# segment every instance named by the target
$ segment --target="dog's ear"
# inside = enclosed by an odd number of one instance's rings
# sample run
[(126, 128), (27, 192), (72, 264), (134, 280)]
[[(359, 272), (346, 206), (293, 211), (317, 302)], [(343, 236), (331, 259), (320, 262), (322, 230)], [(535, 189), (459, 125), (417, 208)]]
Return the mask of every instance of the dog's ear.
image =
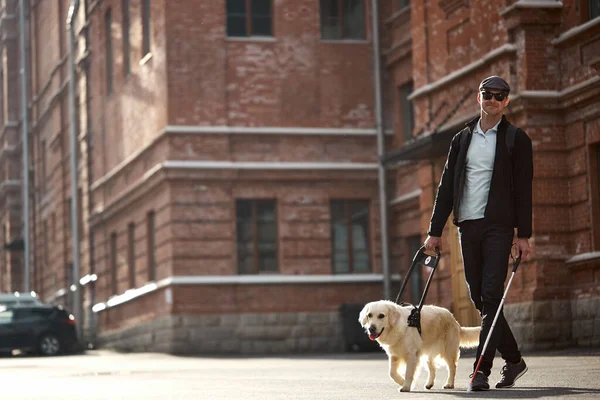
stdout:
[(364, 306), (359, 315), (359, 319), (358, 320), (362, 327), (363, 325), (363, 328), (366, 324), (368, 320), (368, 312), (369, 306), (368, 304)]
[(401, 316), (401, 314), (397, 305), (393, 304), (388, 304), (388, 318), (390, 325), (396, 325), (398, 322)]

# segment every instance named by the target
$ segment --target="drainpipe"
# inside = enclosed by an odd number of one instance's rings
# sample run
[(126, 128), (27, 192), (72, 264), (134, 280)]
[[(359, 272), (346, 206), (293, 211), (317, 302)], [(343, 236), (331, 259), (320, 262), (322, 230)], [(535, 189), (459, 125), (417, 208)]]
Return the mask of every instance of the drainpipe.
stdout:
[(80, 265), (80, 246), (78, 212), (79, 199), (78, 198), (78, 177), (77, 154), (76, 150), (77, 142), (77, 133), (75, 109), (75, 95), (76, 91), (75, 82), (75, 37), (73, 23), (73, 18), (79, 6), (79, 1), (73, 0), (69, 9), (66, 23), (68, 32), (69, 42), (69, 84), (70, 148), (71, 190), (71, 210), (72, 254), (73, 258), (71, 280), (71, 289), (73, 292), (73, 314), (77, 322), (78, 338), (82, 338), (81, 332), (83, 324), (81, 305), (81, 288), (79, 283)]
[(26, 47), (25, 8), (25, 0), (20, 0), (19, 7), (20, 62), (21, 86), (21, 103), (22, 125), (22, 159), (23, 167), (22, 176), (23, 216), (24, 268), (24, 278), (23, 291), (27, 293), (30, 291), (30, 262), (29, 251), (30, 247), (29, 206), (30, 195), (29, 176), (29, 155), (28, 120), (28, 107), (27, 103), (28, 93), (28, 76), (29, 76), (26, 53)]
[(383, 157), (385, 150), (385, 141), (383, 125), (383, 113), (381, 83), (380, 57), (379, 38), (379, 23), (378, 0), (371, 0), (372, 16), (373, 57), (375, 97), (376, 130), (377, 140), (378, 170), (379, 199), (380, 213), (381, 247), (382, 266), (384, 282), (383, 295), (384, 299), (391, 299), (391, 283), (389, 267), (388, 240), (387, 196), (386, 183), (386, 172)]

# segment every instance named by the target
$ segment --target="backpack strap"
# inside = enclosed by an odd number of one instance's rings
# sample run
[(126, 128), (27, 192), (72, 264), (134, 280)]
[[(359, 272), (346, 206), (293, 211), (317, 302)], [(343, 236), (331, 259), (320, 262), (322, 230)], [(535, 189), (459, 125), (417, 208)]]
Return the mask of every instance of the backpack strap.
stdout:
[(511, 159), (511, 179), (510, 186), (512, 191), (514, 188), (514, 177), (513, 164), (512, 152), (514, 147), (515, 137), (517, 128), (514, 124), (509, 124), (505, 136), (505, 141), (510, 159)]
[(517, 127), (513, 124), (509, 124), (506, 132), (505, 139), (506, 145), (510, 156), (512, 157), (512, 151), (514, 147), (514, 144)]

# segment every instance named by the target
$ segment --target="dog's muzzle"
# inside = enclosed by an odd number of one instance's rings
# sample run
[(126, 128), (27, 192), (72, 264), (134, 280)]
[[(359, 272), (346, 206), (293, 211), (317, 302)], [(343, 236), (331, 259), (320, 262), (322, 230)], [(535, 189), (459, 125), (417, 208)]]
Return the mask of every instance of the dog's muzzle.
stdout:
[(381, 336), (385, 328), (382, 328), (381, 331), (377, 332), (377, 327), (373, 325), (372, 325), (368, 327), (368, 332), (370, 340), (374, 341)]

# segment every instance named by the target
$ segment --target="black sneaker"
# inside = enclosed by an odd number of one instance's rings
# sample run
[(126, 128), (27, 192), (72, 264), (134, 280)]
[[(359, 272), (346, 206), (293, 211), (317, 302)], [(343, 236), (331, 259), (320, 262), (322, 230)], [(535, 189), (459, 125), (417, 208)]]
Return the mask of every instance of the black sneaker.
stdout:
[[(471, 384), (471, 390), (474, 391), (485, 391), (489, 390), (490, 387), (488, 382), (488, 378), (482, 371), (478, 371), (475, 377), (475, 378)], [(474, 377), (471, 373), (470, 378)]]
[(501, 380), (496, 384), (495, 388), (509, 388), (513, 387), (517, 379), (524, 375), (528, 370), (528, 368), (524, 360), (521, 358), (520, 362), (516, 364), (507, 361), (501, 370)]

